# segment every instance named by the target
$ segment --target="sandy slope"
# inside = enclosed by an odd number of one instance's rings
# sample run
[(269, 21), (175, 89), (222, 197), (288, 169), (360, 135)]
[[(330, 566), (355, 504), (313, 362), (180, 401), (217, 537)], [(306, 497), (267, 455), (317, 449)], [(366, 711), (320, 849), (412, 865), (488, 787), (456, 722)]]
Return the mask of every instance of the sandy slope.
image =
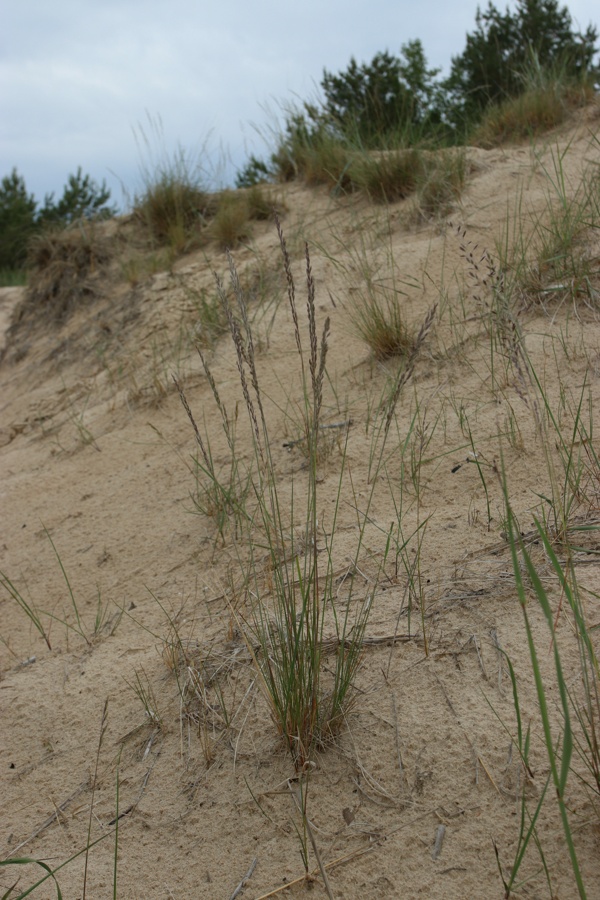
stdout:
[[(178, 372), (199, 423), (204, 422), (217, 458), (225, 460), (225, 444), (208, 385), (189, 343), (196, 323), (189, 290), (212, 289), (212, 268), (225, 272), (224, 256), (215, 250), (180, 260), (175, 275), (159, 274), (132, 289), (122, 284), (62, 328), (34, 329), (19, 350), (11, 345), (0, 367), (0, 568), (42, 614), (50, 635), (50, 650), (13, 599), (0, 595), (0, 770), (2, 855), (26, 854), (57, 866), (86, 846), (92, 798), (91, 839), (105, 838), (90, 851), (85, 895), (92, 898), (112, 897), (117, 782), (119, 792), (118, 897), (229, 898), (255, 858), (257, 863), (242, 896), (258, 898), (303, 874), (298, 819), (288, 784), (295, 772), (276, 735), (231, 610), (246, 605), (233, 539), (219, 543), (212, 520), (190, 514), (192, 433), (168, 373)], [(395, 364), (376, 365), (350, 328), (345, 304), (361, 290), (365, 259), (382, 282), (397, 281), (408, 320), (417, 326), (436, 300), (439, 318), (398, 405), (387, 472), (374, 499), (354, 589), (358, 597), (369, 595), (400, 496), (404, 537), (419, 528), (425, 632), (415, 611), (409, 619), (406, 569), (389, 564), (376, 589), (368, 635), (402, 638), (366, 646), (356, 706), (337, 742), (317, 757), (310, 783), (309, 815), (324, 863), (342, 860), (328, 871), (333, 897), (423, 897), (470, 898), (502, 896), (493, 843), (508, 867), (515, 853), (523, 772), (506, 731), (517, 729), (504, 650), (518, 672), (523, 715), (532, 721), (534, 776), (526, 788), (532, 809), (548, 774), (524, 633), (504, 530), (501, 489), (493, 470), (503, 448), (512, 502), (525, 532), (551, 486), (531, 410), (507, 377), (492, 382), (490, 345), (467, 273), (455, 227), (441, 223), (405, 228), (406, 202), (387, 210), (293, 186), (280, 190), (287, 209), (283, 217), (302, 302), (302, 238), (310, 242), (319, 317), (331, 316), (326, 422), (350, 421), (347, 455), (355, 496), (345, 480), (334, 548), (341, 599), (357, 536), (357, 513), (368, 494), (367, 474), (374, 410)], [(591, 117), (542, 146), (472, 152), (473, 170), (453, 222), (468, 227), (467, 239), (492, 252), (508, 221), (543, 210), (554, 158), (564, 152), (564, 169), (572, 190), (600, 148), (590, 137), (598, 121)], [(242, 273), (261, 269), (280, 304), (267, 346), (258, 357), (284, 503), (306, 480), (301, 451), (292, 446), (298, 366), (275, 229), (256, 225), (252, 245), (233, 254)], [(598, 415), (600, 325), (584, 307), (578, 319), (569, 303), (520, 313), (533, 364), (567, 432), (572, 421), (559, 396), (576, 398), (586, 378), (586, 407)], [(208, 725), (183, 716), (168, 646), (175, 626), (197, 673), (219, 673), (208, 689)], [(600, 881), (598, 812), (573, 776), (568, 798), (578, 825), (577, 843), (590, 898)], [(549, 794), (538, 828), (556, 897), (575, 896), (560, 823)], [(210, 355), (221, 398), (231, 410), (241, 397), (232, 350), (224, 338)], [(328, 532), (342, 459), (335, 445), (322, 468), (321, 521)], [(83, 896), (83, 855), (57, 873), (65, 899)], [(522, 896), (551, 896), (532, 846), (522, 872), (531, 878)], [(560, 638), (574, 689), (578, 687), (572, 630), (564, 613), (559, 619)], [(587, 555), (579, 568), (582, 585), (600, 591), (599, 567)], [(74, 610), (49, 534), (66, 569), (88, 644), (74, 629)], [(1, 871), (0, 888), (32, 883), (37, 871)], [(541, 648), (550, 644), (541, 615), (534, 605), (530, 611)], [(132, 687), (151, 685), (153, 722)], [(216, 683), (233, 719), (228, 729), (220, 722)], [(98, 599), (106, 608), (106, 627), (93, 635)], [(441, 854), (432, 859), (433, 842), (440, 825), (447, 827)], [(105, 702), (106, 719), (93, 796), (91, 790)], [(552, 657), (541, 652), (548, 688), (553, 693)], [(550, 570), (540, 548), (532, 550), (550, 587)], [(598, 600), (589, 595), (589, 620), (599, 622)], [(248, 453), (246, 426), (240, 410), (240, 446)], [(309, 889), (303, 882), (280, 896), (301, 896)], [(486, 497), (468, 431), (486, 477)], [(415, 560), (419, 541), (413, 537), (406, 556)], [(48, 882), (33, 896), (55, 896)], [(589, 519), (595, 511), (587, 505), (574, 513)], [(326, 896), (320, 881), (312, 894)]]

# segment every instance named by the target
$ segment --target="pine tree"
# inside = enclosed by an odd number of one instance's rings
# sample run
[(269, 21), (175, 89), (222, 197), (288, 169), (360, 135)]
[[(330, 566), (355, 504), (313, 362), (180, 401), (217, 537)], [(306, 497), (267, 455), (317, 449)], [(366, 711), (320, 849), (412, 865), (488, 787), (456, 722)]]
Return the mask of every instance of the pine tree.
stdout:
[(115, 214), (116, 210), (112, 207), (106, 206), (111, 195), (104, 180), (100, 186), (88, 175), (83, 176), (81, 167), (79, 167), (76, 174), (69, 175), (60, 200), (55, 203), (53, 194), (46, 195), (44, 205), (38, 215), (39, 222), (44, 224), (51, 223), (57, 223), (67, 225), (79, 218), (107, 218)]
[(450, 75), (443, 86), (446, 93), (448, 116), (455, 124), (468, 123), (477, 119), (487, 105), (518, 95), (524, 89), (524, 74), (532, 63), (542, 71), (560, 70), (564, 78), (580, 79), (597, 76), (599, 70), (593, 66), (596, 52), (597, 30), (590, 24), (584, 34), (573, 31), (570, 13), (566, 7), (560, 7), (557, 0), (518, 0), (516, 11), (501, 13), (490, 1), (485, 12), (477, 11), (475, 32), (467, 35), (465, 49), (461, 55), (453, 58)]
[(15, 167), (9, 176), (3, 178), (0, 187), (0, 269), (18, 269), (23, 267), (26, 257), (28, 240), (36, 230), (36, 202), (34, 196), (28, 194), (24, 180)]
[(429, 69), (421, 41), (415, 40), (402, 46), (400, 56), (393, 56), (388, 51), (377, 53), (369, 64), (359, 65), (352, 57), (346, 70), (335, 75), (325, 70), (321, 83), (325, 97), (323, 111), (337, 126), (344, 135), (358, 138), (367, 145), (380, 142), (382, 137), (399, 133), (403, 129), (424, 124), (431, 115), (436, 91), (435, 79), (440, 70)]

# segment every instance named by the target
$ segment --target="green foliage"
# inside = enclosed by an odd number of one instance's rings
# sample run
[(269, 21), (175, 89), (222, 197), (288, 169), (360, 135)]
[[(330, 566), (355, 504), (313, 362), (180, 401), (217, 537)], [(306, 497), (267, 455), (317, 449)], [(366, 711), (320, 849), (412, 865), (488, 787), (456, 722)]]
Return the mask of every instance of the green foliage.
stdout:
[(525, 88), (523, 73), (533, 61), (542, 69), (551, 69), (560, 64), (568, 78), (579, 80), (594, 75), (593, 59), (596, 52), (597, 30), (590, 24), (584, 34), (573, 31), (570, 13), (566, 7), (559, 8), (558, 0), (518, 0), (516, 11), (502, 13), (490, 2), (486, 11), (478, 10), (476, 17), (476, 30), (468, 35), (463, 53), (453, 58), (450, 75), (443, 85), (446, 96), (446, 112), (452, 122), (475, 121), (489, 104), (520, 95)]
[(393, 56), (387, 51), (375, 55), (371, 63), (359, 65), (352, 57), (347, 70), (336, 75), (325, 70), (321, 84), (324, 93), (323, 112), (345, 136), (353, 135), (368, 146), (379, 145), (382, 136), (397, 133), (409, 126), (422, 126), (426, 123), (440, 122), (435, 107), (437, 89), (435, 81), (440, 69), (429, 69), (421, 41), (414, 40), (402, 46), (400, 56)]
[(116, 208), (107, 205), (111, 193), (104, 180), (100, 186), (88, 175), (83, 175), (81, 167), (78, 167), (76, 175), (69, 175), (60, 200), (55, 203), (53, 194), (46, 195), (43, 208), (38, 213), (38, 222), (67, 225), (80, 218), (108, 218), (116, 214)]
[[(322, 100), (284, 109), (284, 127), (274, 151), (267, 162), (252, 156), (238, 175), (237, 186), (249, 186), (263, 180), (289, 181), (299, 176), (311, 183), (325, 183), (335, 188), (348, 188), (348, 156), (366, 151), (425, 146), (455, 145), (465, 140), (490, 108), (527, 94), (522, 105), (501, 110), (498, 123), (492, 125), (495, 143), (511, 136), (538, 134), (563, 120), (569, 109), (588, 101), (600, 76), (600, 66), (595, 65), (597, 30), (590, 24), (585, 32), (574, 31), (570, 12), (555, 0), (518, 0), (515, 11), (500, 12), (490, 1), (485, 11), (477, 10), (475, 30), (466, 36), (465, 50), (453, 59), (449, 76), (441, 80), (438, 69), (429, 68), (421, 40), (415, 39), (403, 45), (398, 56), (387, 51), (377, 53), (369, 63), (359, 64), (353, 56), (346, 69), (335, 74), (324, 70), (321, 82)], [(534, 119), (527, 131), (529, 115)]]
[(0, 190), (0, 269), (19, 269), (24, 265), (27, 253), (27, 242), (35, 231), (36, 225), (36, 203), (35, 198), (27, 193), (24, 180), (15, 167), (9, 176), (5, 176), (2, 180)]
[(236, 188), (243, 188), (252, 187), (270, 180), (270, 171), (267, 163), (252, 154), (241, 170), (236, 173), (235, 184)]
[(0, 269), (0, 287), (26, 286), (27, 281), (27, 272), (23, 269), (6, 268), (8, 269)]
[(83, 175), (80, 166), (76, 174), (69, 176), (60, 200), (55, 203), (52, 194), (46, 194), (43, 207), (38, 209), (35, 197), (27, 192), (24, 179), (15, 167), (9, 176), (3, 177), (0, 188), (0, 269), (9, 272), (23, 269), (27, 261), (29, 244), (32, 238), (48, 225), (67, 226), (79, 218), (92, 219), (108, 218), (116, 213), (116, 208), (107, 205), (110, 193), (104, 181), (100, 186), (87, 175)]

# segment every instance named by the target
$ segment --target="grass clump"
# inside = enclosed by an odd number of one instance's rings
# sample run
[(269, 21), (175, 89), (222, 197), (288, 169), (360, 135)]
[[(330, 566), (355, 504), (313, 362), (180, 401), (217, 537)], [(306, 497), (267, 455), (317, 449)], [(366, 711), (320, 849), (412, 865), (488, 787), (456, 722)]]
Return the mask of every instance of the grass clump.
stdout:
[(575, 109), (582, 107), (593, 100), (595, 92), (592, 80), (586, 77), (575, 80), (556, 67), (545, 69), (534, 62), (527, 67), (522, 75), (523, 89), (521, 93), (488, 107), (472, 135), (472, 142), (477, 146), (488, 148), (508, 142), (518, 142), (539, 136), (562, 124)]
[(361, 245), (351, 251), (351, 258), (348, 266), (342, 266), (348, 297), (344, 304), (353, 333), (366, 343), (376, 360), (384, 360), (396, 356), (407, 356), (413, 350), (415, 335), (407, 322), (403, 302), (408, 295), (407, 290), (415, 287), (416, 283), (410, 279), (405, 280), (397, 278), (392, 244), (385, 249), (380, 235), (369, 240), (361, 235)]
[(157, 179), (152, 183), (147, 185), (143, 194), (135, 199), (135, 215), (145, 226), (152, 241), (160, 245), (168, 245), (177, 253), (181, 253), (190, 246), (194, 239), (198, 239), (209, 209), (209, 195), (198, 185), (193, 183), (185, 173), (171, 172), (160, 172)]
[(304, 148), (299, 160), (299, 173), (308, 186), (324, 185), (336, 190), (350, 190), (353, 186), (350, 170), (353, 156), (339, 139), (329, 135), (320, 135), (308, 146)]
[[(201, 503), (215, 499), (224, 516), (216, 519), (218, 528), (235, 518), (234, 545), (242, 571), (246, 605), (238, 604), (234, 611), (275, 725), (300, 775), (308, 774), (314, 755), (339, 733), (357, 696), (355, 688), (372, 601), (392, 544), (389, 537), (366, 593), (356, 598), (355, 580), (351, 578), (342, 599), (336, 577), (340, 563), (336, 535), (344, 488), (348, 488), (354, 507), (358, 495), (350, 473), (346, 474), (346, 443), (341, 451), (340, 473), (332, 486), (322, 475), (322, 434), (330, 322), (317, 327), (315, 289), (309, 252), (305, 244), (306, 282), (306, 323), (302, 325), (287, 245), (277, 221), (291, 316), (299, 381), (299, 396), (290, 396), (306, 462), (296, 477), (281, 479), (278, 463), (278, 439), (274, 434), (269, 402), (261, 387), (256, 358), (256, 342), (245, 296), (233, 259), (229, 254), (230, 292), (217, 278), (217, 286), (226, 315), (237, 361), (240, 389), (252, 446), (250, 460), (243, 460), (235, 444), (235, 426), (224, 408), (215, 381), (204, 360), (204, 369), (224, 428), (230, 453), (229, 463), (219, 470), (182, 389), (179, 394), (200, 448), (199, 462), (207, 489)], [(412, 376), (417, 355), (429, 332), (437, 309), (432, 307), (412, 345), (406, 364), (387, 390), (373, 444), (365, 501), (350, 558), (352, 571), (359, 564), (375, 488), (385, 463), (385, 446), (402, 388)], [(348, 547), (343, 548), (344, 569), (349, 564)], [(342, 424), (347, 439), (350, 420)], [(333, 511), (323, 520), (323, 508)], [(214, 515), (207, 504), (205, 513)]]
[(416, 189), (423, 176), (423, 157), (421, 152), (415, 148), (404, 150), (393, 150), (361, 154), (353, 163), (351, 171), (352, 181), (355, 186), (364, 191), (373, 202), (384, 203), (391, 203), (404, 199)]
[(152, 242), (160, 246), (167, 246), (176, 257), (197, 242), (208, 217), (214, 212), (214, 202), (204, 186), (204, 177), (198, 162), (179, 145), (172, 153), (166, 147), (162, 121), (149, 119), (150, 138), (141, 127), (138, 145), (141, 149), (140, 173), (142, 188), (135, 196), (132, 204), (135, 216), (145, 227)]
[(92, 301), (102, 293), (102, 277), (114, 254), (112, 243), (103, 233), (102, 226), (80, 220), (67, 228), (51, 227), (31, 239), (29, 255), (29, 277), (23, 313), (31, 312), (48, 316), (56, 320), (64, 320), (77, 305)]
[(275, 198), (256, 185), (246, 190), (226, 190), (217, 195), (214, 201), (215, 209), (214, 216), (210, 224), (208, 232), (213, 239), (224, 249), (232, 248), (251, 237), (251, 221), (266, 221), (274, 216)]
[(560, 125), (566, 117), (566, 109), (558, 93), (552, 88), (529, 91), (489, 108), (473, 134), (472, 141), (475, 146), (489, 148), (509, 142), (517, 142), (536, 137)]
[(569, 184), (564, 170), (564, 158), (568, 148), (563, 151), (556, 150), (551, 153), (550, 163), (540, 162), (547, 179), (548, 188), (544, 210), (532, 216), (532, 226), (527, 235), (523, 227), (523, 216), (519, 208), (515, 217), (514, 233), (509, 241), (508, 231), (498, 251), (501, 267), (506, 274), (512, 290), (520, 295), (524, 304), (556, 309), (564, 301), (593, 310), (598, 310), (600, 294), (598, 288), (599, 271), (597, 257), (594, 251), (596, 233), (600, 224), (600, 178), (595, 168), (587, 169), (574, 191)]
[[(248, 544), (240, 555), (249, 609), (236, 613), (274, 721), (299, 773), (305, 771), (315, 752), (339, 731), (355, 698), (354, 683), (362, 655), (362, 640), (368, 619), (372, 594), (363, 598), (354, 614), (355, 604), (348, 602), (343, 610), (337, 608), (333, 546), (344, 471), (345, 453), (331, 521), (325, 525), (317, 519), (324, 500), (320, 499), (322, 479), (318, 477), (319, 441), (329, 339), (329, 319), (317, 329), (315, 291), (310, 259), (306, 248), (307, 321), (306, 330), (301, 327), (296, 299), (296, 288), (286, 244), (278, 223), (301, 385), (298, 407), (307, 450), (307, 464), (300, 484), (292, 483), (290, 497), (279, 482), (274, 439), (256, 365), (255, 341), (243, 290), (234, 263), (229, 256), (232, 299), (219, 280), (218, 285), (236, 355), (242, 396), (252, 440), (252, 459), (240, 480), (255, 508), (238, 507), (239, 521)], [(182, 400), (198, 441), (204, 443), (182, 391)], [(210, 385), (223, 422), (228, 421), (213, 380)], [(212, 461), (205, 444), (204, 464), (208, 472)], [(227, 478), (222, 486), (221, 496), (229, 501)], [(230, 443), (232, 462), (242, 465)], [(364, 524), (358, 540), (357, 557), (362, 543)]]
[(395, 203), (416, 193), (415, 214), (420, 218), (429, 219), (435, 216), (446, 216), (460, 197), (466, 180), (467, 170), (465, 149), (429, 151), (414, 147), (413, 148), (372, 153), (363, 153), (355, 157), (350, 167), (350, 175), (354, 187), (365, 192), (371, 201), (378, 203)]
[(430, 154), (428, 162), (423, 168), (422, 176), (418, 185), (415, 209), (420, 217), (428, 220), (435, 217), (443, 217), (449, 214), (460, 197), (464, 187), (468, 170), (467, 158), (464, 149), (441, 150), (434, 154)]
[(368, 345), (376, 359), (383, 360), (396, 356), (405, 356), (409, 354), (414, 342), (414, 336), (407, 325), (404, 313), (401, 307), (401, 297), (405, 296), (403, 292), (395, 289), (371, 284), (363, 291), (353, 297), (349, 307), (349, 311), (352, 327), (359, 337)]
[(216, 212), (210, 226), (210, 234), (220, 247), (224, 249), (235, 247), (238, 243), (248, 238), (250, 233), (250, 208), (247, 196), (243, 192), (233, 191), (224, 191), (218, 196)]
[(286, 132), (279, 136), (275, 151), (271, 155), (269, 170), (273, 178), (281, 182), (288, 182), (301, 177), (309, 186), (325, 185), (331, 188), (347, 189), (352, 185), (348, 170), (351, 156), (347, 142), (323, 124), (315, 125), (308, 124), (303, 115), (296, 110), (287, 110)]
[(245, 194), (250, 218), (257, 221), (267, 221), (273, 218), (275, 209), (277, 208), (281, 209), (281, 205), (269, 191), (258, 185), (253, 185), (247, 189)]

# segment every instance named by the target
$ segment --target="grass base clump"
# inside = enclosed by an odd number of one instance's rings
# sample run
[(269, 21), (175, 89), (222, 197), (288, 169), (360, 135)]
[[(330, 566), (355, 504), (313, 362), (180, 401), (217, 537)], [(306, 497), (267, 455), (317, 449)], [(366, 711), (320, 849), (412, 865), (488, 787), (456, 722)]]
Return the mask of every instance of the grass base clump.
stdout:
[(396, 356), (408, 356), (414, 344), (414, 336), (407, 325), (404, 313), (401, 307), (401, 293), (390, 289), (381, 289), (380, 291), (368, 290), (353, 298), (349, 307), (349, 311), (352, 327), (359, 337), (368, 345), (376, 359), (383, 360)]
[(270, 191), (259, 185), (252, 185), (245, 193), (250, 219), (258, 221), (267, 221), (274, 218), (276, 209), (281, 210), (282, 204)]
[(155, 182), (147, 186), (145, 191), (135, 202), (135, 214), (145, 227), (153, 243), (171, 247), (175, 252), (180, 253), (187, 249), (198, 239), (211, 209), (209, 194), (196, 185), (172, 173), (163, 172)]
[[(409, 355), (414, 345), (415, 335), (407, 323), (404, 302), (408, 295), (404, 288), (414, 288), (414, 282), (399, 280), (395, 274), (393, 255), (389, 252), (388, 259), (381, 259), (374, 266), (365, 246), (354, 254), (353, 263), (345, 275), (349, 296), (345, 304), (352, 331), (369, 347), (376, 360), (384, 360), (392, 357)], [(379, 258), (380, 245), (377, 252)]]
[(112, 242), (102, 233), (102, 226), (81, 220), (66, 228), (49, 229), (34, 237), (31, 242), (29, 256), (29, 280), (23, 313), (32, 312), (58, 320), (64, 319), (79, 304), (88, 303), (101, 294), (102, 276), (113, 256)]
[(435, 154), (430, 154), (426, 164), (423, 168), (421, 179), (417, 191), (415, 210), (420, 218), (429, 220), (435, 217), (443, 217), (449, 214), (461, 196), (466, 181), (468, 166), (464, 149), (440, 151)]
[(351, 189), (352, 185), (349, 170), (352, 154), (347, 142), (323, 126), (312, 129), (308, 127), (304, 117), (296, 111), (289, 111), (285, 134), (279, 136), (277, 147), (272, 155), (269, 170), (273, 178), (281, 182), (288, 182), (300, 177), (308, 185), (325, 185), (333, 189)]
[(423, 177), (423, 155), (419, 150), (414, 148), (405, 150), (394, 150), (363, 154), (353, 162), (350, 170), (352, 182), (356, 187), (364, 191), (373, 202), (384, 203), (392, 203), (403, 199), (413, 192)]

